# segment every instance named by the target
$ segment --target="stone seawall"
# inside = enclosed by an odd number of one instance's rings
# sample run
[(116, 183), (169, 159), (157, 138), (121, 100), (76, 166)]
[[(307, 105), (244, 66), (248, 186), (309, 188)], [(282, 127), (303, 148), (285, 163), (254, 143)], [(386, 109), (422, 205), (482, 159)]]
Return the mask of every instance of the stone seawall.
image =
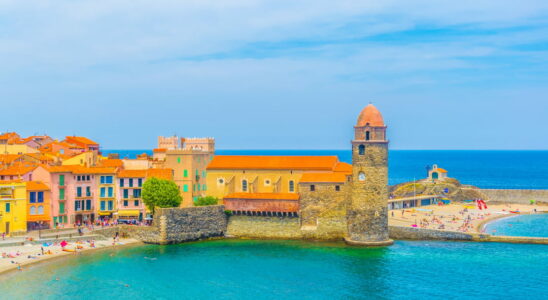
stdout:
[(222, 237), (226, 231), (227, 223), (227, 218), (222, 205), (210, 206), (182, 208), (162, 208), (156, 209), (154, 224), (151, 226), (140, 226), (122, 225), (94, 230), (94, 234), (99, 234), (111, 239), (117, 232), (123, 237), (130, 237), (141, 241), (145, 243), (160, 244), (165, 244), (178, 243), (216, 237)]
[(400, 240), (446, 240), (471, 241), (473, 238), (473, 236), (469, 234), (458, 232), (418, 228), (397, 226), (389, 226), (389, 235), (391, 239)]
[(231, 237), (256, 238), (259, 239), (300, 239), (303, 237), (300, 229), (300, 222), (299, 218), (279, 217), (249, 216), (244, 216), (236, 215), (234, 216), (230, 216), (228, 220), (227, 235)]
[(510, 189), (480, 189), (479, 191), (485, 195), (489, 200), (495, 202), (510, 203), (529, 204), (530, 200), (534, 200), (538, 203), (543, 203), (548, 204), (548, 190), (532, 190)]
[(177, 243), (215, 237), (221, 237), (225, 234), (227, 226), (227, 217), (224, 211), (224, 206), (219, 205), (209, 206), (181, 208), (169, 208), (157, 209), (155, 216), (155, 222), (159, 221), (160, 237), (163, 243)]

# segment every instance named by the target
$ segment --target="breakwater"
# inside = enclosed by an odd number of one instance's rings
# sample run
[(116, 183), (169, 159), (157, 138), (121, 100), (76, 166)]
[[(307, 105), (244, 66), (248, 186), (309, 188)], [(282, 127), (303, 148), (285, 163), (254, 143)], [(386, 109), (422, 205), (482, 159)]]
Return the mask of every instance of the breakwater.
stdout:
[(479, 191), (486, 196), (488, 200), (495, 202), (510, 203), (529, 204), (531, 200), (535, 200), (538, 203), (544, 203), (548, 204), (548, 190), (538, 189), (480, 189)]

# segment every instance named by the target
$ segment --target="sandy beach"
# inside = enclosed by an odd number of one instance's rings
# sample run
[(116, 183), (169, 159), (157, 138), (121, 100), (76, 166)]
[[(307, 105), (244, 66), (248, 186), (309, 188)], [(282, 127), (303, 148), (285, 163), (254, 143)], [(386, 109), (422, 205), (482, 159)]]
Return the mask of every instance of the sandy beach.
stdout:
[[(394, 210), (389, 212), (389, 225), (432, 229), (476, 233), (480, 233), (483, 229), (483, 225), (498, 218), (514, 216), (517, 211), (521, 214), (538, 213), (548, 212), (548, 206), (519, 204), (489, 204), (487, 209), (480, 210), (473, 204), (466, 205), (461, 203), (438, 206), (434, 205), (406, 209), (402, 215), (402, 210)], [(492, 232), (484, 232), (490, 234)]]
[[(0, 274), (6, 272), (19, 269), (24, 272), (25, 266), (51, 259), (69, 255), (78, 255), (79, 253), (91, 251), (99, 249), (119, 247), (128, 245), (141, 243), (140, 241), (133, 239), (121, 239), (113, 245), (112, 240), (95, 241), (93, 245), (86, 241), (83, 241), (79, 243), (75, 242), (68, 243), (68, 245), (64, 247), (71, 252), (64, 251), (60, 245), (56, 244), (45, 247), (41, 245), (33, 245), (29, 244), (17, 246), (0, 247), (0, 253), (2, 256), (0, 259)], [(42, 249), (43, 248), (44, 253), (42, 256)]]

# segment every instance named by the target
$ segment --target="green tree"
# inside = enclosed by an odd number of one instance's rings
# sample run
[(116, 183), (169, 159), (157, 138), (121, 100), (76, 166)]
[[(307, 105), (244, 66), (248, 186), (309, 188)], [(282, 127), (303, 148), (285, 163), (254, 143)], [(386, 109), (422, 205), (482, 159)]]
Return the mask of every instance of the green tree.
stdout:
[(194, 204), (196, 206), (201, 206), (216, 205), (218, 202), (218, 198), (216, 198), (212, 196), (208, 196), (204, 197), (199, 197)]
[(155, 207), (165, 208), (172, 207), (178, 207), (182, 201), (182, 198), (178, 187), (173, 181), (155, 178), (153, 177), (148, 179), (147, 179), (143, 185), (142, 196), (143, 201), (148, 208), (154, 213)]

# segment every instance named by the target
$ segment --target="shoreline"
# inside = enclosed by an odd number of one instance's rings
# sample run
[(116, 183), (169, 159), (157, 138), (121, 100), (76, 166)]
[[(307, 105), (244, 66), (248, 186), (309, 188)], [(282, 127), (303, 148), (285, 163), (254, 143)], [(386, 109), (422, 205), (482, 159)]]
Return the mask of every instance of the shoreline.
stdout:
[[(27, 267), (40, 264), (41, 263), (54, 261), (54, 260), (63, 258), (68, 255), (78, 255), (84, 253), (91, 253), (102, 250), (124, 248), (128, 246), (144, 245), (144, 243), (135, 239), (120, 239), (123, 244), (113, 245), (108, 244), (106, 245), (101, 245), (97, 243), (97, 246), (94, 248), (86, 248), (79, 250), (76, 252), (70, 252), (60, 251), (56, 253), (48, 255), (43, 255), (39, 256), (35, 259), (27, 258), (27, 253), (22, 257), (24, 260), (15, 264), (12, 263), (3, 265), (3, 267), (0, 263), (0, 277), (7, 275), (10, 273), (19, 271), (17, 266), (21, 266), (23, 271), (26, 269), (22, 267)], [(18, 258), (11, 258), (11, 260), (15, 260)], [(33, 249), (40, 251), (39, 247), (38, 249)], [(17, 246), (20, 247), (27, 247), (25, 246)], [(1, 259), (7, 259), (6, 257)], [(5, 261), (0, 261), (3, 263)]]

